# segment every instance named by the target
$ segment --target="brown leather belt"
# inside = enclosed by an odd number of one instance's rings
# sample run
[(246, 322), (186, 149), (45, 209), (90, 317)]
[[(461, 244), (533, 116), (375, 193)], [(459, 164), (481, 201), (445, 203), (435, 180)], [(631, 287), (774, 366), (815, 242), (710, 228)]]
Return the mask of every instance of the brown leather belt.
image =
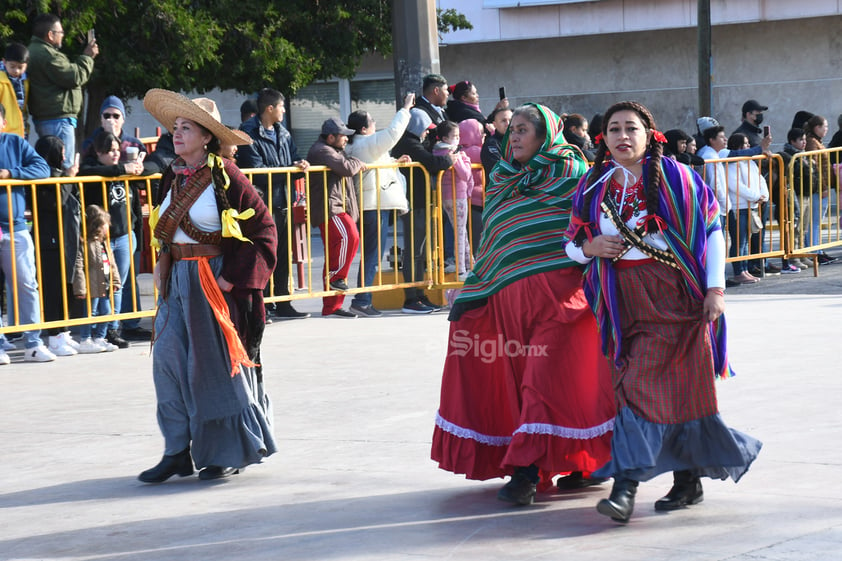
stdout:
[(222, 254), (222, 249), (220, 246), (211, 244), (170, 244), (169, 249), (173, 259), (178, 260), (189, 258), (205, 256), (210, 257), (217, 256)]

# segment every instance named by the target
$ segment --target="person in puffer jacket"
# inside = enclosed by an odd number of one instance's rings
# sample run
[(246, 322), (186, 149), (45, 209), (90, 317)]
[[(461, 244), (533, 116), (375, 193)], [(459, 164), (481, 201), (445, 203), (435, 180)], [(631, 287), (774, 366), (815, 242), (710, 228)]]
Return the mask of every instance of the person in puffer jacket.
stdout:
[[(476, 252), (482, 232), (482, 213), (484, 202), (484, 188), (488, 179), (483, 177), (483, 170), (472, 167), (473, 187), (469, 197), (470, 203), (469, 239), (472, 253)], [(481, 153), (486, 134), (481, 124), (475, 120), (469, 119), (459, 123), (461, 143), (472, 164), (482, 164)]]

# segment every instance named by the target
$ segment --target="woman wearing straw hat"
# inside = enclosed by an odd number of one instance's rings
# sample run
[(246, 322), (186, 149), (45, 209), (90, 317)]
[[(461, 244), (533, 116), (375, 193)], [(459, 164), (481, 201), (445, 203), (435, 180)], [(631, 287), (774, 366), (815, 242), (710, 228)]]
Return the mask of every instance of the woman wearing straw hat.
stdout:
[(269, 398), (263, 392), (259, 353), (265, 320), (262, 292), (275, 266), (276, 230), (270, 214), (256, 190), (233, 163), (218, 156), (221, 145), (239, 145), (251, 143), (249, 136), (222, 125), (215, 103), (207, 98), (189, 99), (173, 92), (153, 88), (144, 97), (144, 106), (172, 135), (176, 158), (162, 176), (150, 222), (155, 244), (160, 250), (154, 278), (160, 293), (154, 327), (153, 374), (157, 398), (157, 419), (166, 443), (162, 462), (138, 476), (142, 482), (159, 483), (174, 475), (192, 475), (194, 462), (202, 480), (224, 478), (276, 451)]

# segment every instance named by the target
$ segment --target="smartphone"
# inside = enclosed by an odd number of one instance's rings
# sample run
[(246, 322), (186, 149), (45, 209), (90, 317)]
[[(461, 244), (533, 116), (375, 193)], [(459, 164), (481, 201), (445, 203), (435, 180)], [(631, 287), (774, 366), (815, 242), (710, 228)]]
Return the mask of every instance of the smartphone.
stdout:
[(765, 137), (769, 137), (771, 133), (769, 125), (764, 125), (763, 128), (763, 136)]
[(505, 87), (500, 87), (499, 90), (499, 99), (502, 100), (506, 98), (506, 92)]
[(92, 44), (96, 42), (95, 34), (95, 30), (93, 28), (88, 30), (87, 35), (87, 40), (88, 44)]

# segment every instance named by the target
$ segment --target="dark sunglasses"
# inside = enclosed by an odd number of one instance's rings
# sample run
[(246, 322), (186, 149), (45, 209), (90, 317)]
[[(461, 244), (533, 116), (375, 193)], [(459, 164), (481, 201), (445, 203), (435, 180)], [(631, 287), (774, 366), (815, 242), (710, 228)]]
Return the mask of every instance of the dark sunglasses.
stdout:
[(102, 116), (105, 119), (119, 119), (123, 116), (122, 115), (118, 113), (103, 113)]

